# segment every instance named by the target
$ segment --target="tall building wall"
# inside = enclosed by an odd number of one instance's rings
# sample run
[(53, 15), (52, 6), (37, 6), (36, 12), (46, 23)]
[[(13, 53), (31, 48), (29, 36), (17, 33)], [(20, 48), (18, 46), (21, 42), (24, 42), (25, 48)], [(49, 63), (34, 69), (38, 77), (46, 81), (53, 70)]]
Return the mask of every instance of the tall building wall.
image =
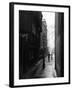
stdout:
[(18, 66), (20, 66), (19, 70), (20, 70), (20, 78), (23, 78), (21, 76), (24, 76), (22, 74), (26, 72), (31, 66), (39, 60), (38, 57), (39, 57), (40, 43), (40, 34), (42, 30), (41, 28), (42, 26), (42, 16), (41, 12), (31, 11), (19, 11), (19, 61), (20, 65)]
[(55, 35), (56, 39), (55, 37), (56, 44), (54, 45), (56, 45), (55, 48), (56, 46), (56, 50), (55, 53), (56, 51), (56, 56), (55, 61), (56, 59), (55, 63), (56, 62), (55, 66), (57, 73), (58, 77), (63, 77), (64, 75), (64, 14), (62, 13), (55, 13), (55, 33), (56, 31)]

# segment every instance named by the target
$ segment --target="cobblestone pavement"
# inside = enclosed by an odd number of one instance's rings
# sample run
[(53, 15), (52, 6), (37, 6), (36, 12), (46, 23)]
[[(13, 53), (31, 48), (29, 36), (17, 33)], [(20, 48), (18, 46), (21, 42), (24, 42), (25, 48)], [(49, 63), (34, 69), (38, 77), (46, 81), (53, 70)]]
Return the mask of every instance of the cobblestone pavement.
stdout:
[(43, 68), (43, 60), (42, 59), (38, 62), (35, 64), (36, 65), (29, 69), (30, 70), (26, 73), (25, 73), (23, 78), (29, 79), (30, 78), (52, 78), (57, 77), (55, 69), (55, 61), (53, 60), (48, 61), (48, 57), (45, 57), (45, 68)]

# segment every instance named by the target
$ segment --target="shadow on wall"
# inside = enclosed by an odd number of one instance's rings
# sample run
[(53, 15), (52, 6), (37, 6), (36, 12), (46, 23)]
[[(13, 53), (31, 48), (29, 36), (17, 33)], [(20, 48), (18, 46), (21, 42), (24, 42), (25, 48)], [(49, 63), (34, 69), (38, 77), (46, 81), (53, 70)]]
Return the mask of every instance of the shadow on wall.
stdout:
[(56, 28), (55, 26), (56, 34), (56, 61), (55, 66), (58, 78), (59, 77), (64, 77), (64, 13), (55, 13), (55, 24)]

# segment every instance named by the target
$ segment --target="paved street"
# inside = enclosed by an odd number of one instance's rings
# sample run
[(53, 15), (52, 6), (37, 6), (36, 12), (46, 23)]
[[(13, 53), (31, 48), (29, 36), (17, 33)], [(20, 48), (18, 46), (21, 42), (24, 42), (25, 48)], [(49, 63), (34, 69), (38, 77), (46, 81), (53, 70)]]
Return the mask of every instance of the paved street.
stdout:
[(23, 78), (27, 79), (32, 78), (52, 78), (57, 76), (56, 73), (55, 68), (54, 70), (55, 65), (55, 61), (53, 60), (48, 61), (48, 57), (45, 57), (45, 68), (43, 68), (43, 60), (42, 59), (36, 63), (33, 67), (28, 70), (28, 72), (23, 75)]

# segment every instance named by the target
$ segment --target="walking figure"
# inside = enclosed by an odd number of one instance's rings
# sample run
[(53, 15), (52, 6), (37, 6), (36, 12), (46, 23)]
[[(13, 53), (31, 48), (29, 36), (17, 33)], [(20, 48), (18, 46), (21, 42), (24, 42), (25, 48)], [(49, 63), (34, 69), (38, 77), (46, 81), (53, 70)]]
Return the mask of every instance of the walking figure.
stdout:
[(48, 62), (50, 62), (50, 52), (48, 50)]

